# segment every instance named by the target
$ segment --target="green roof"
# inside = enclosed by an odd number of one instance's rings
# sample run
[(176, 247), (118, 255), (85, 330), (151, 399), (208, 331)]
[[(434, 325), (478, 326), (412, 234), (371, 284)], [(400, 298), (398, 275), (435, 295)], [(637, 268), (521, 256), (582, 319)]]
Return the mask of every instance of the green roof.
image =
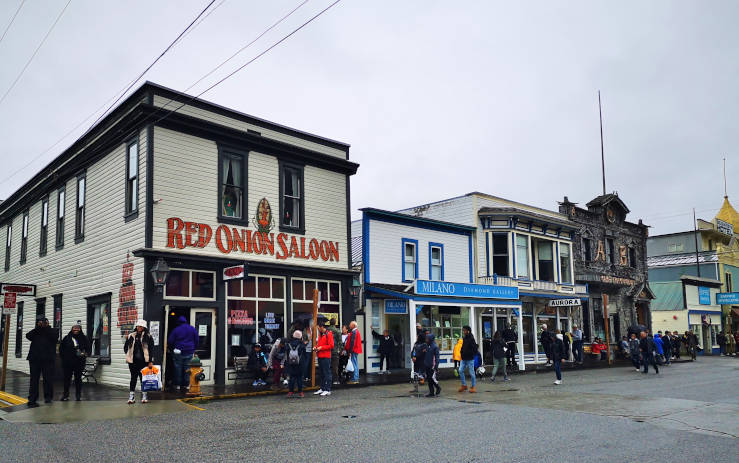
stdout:
[(649, 284), (656, 298), (650, 302), (651, 310), (684, 310), (683, 293), (683, 285), (681, 281), (672, 281), (670, 282), (650, 282)]

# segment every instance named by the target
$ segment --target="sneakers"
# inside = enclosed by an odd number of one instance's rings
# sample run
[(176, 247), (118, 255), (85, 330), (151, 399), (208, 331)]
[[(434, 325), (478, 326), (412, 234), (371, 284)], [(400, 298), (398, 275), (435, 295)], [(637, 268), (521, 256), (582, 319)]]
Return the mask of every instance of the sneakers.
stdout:
[(148, 399), (147, 392), (142, 392), (142, 396), (141, 403), (148, 403)]
[(317, 395), (322, 395), (324, 391), (323, 390), (319, 388), (320, 389), (316, 391), (312, 394)]
[(495, 382), (496, 380), (496, 378), (495, 377), (491, 377), (491, 382)]
[(475, 387), (474, 386), (470, 388), (469, 391), (471, 393), (475, 393), (477, 392)]
[(130, 404), (134, 404), (135, 402), (135, 396), (134, 392), (129, 392), (129, 398), (127, 403)]
[(59, 400), (62, 401), (69, 401), (69, 397), (70, 396), (66, 395), (64, 396)]
[(291, 398), (294, 395), (293, 392), (288, 392), (286, 396), (287, 398)]
[(510, 381), (510, 378), (506, 376), (504, 377), (504, 381)]
[(560, 380), (555, 380), (554, 383), (556, 385), (561, 385), (562, 383), (562, 381)]
[(260, 386), (266, 386), (267, 384), (267, 382), (263, 380), (259, 380)]
[(257, 380), (254, 380), (254, 382), (252, 384), (253, 387), (259, 386), (260, 384), (261, 383)]
[(424, 395), (424, 397), (431, 398), (435, 397), (437, 395), (430, 393), (428, 393)]
[(637, 372), (641, 371), (640, 368), (636, 368), (635, 371)]
[(302, 398), (306, 397), (305, 396), (303, 392), (299, 392), (301, 393), (298, 393), (298, 397)]
[(329, 396), (331, 395), (331, 391), (324, 391), (319, 395), (322, 396)]

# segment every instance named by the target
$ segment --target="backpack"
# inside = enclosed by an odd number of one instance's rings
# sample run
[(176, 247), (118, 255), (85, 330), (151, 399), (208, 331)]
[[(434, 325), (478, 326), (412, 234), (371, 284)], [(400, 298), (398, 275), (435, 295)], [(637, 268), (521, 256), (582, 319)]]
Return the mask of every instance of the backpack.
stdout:
[(288, 344), (288, 348), (289, 350), (287, 358), (287, 363), (290, 365), (300, 365), (300, 357), (299, 350), (300, 346), (299, 344), (294, 348), (292, 344)]

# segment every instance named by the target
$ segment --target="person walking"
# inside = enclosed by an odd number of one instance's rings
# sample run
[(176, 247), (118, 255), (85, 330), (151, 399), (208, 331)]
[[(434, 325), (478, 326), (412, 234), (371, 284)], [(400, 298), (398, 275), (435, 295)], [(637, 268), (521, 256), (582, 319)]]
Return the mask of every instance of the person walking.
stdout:
[(285, 365), (289, 377), (288, 384), (288, 390), (287, 397), (292, 397), (296, 388), (300, 398), (304, 397), (303, 388), (303, 374), (301, 366), (303, 357), (306, 357), (305, 345), (302, 339), (302, 332), (299, 330), (295, 330), (290, 341), (287, 345)]
[[(127, 364), (128, 363), (130, 375), (129, 394), (128, 404), (135, 404), (135, 390), (137, 382), (142, 378), (141, 370), (146, 366), (153, 367), (153, 358), (152, 353), (154, 349), (154, 345), (153, 340), (148, 331), (147, 326), (147, 321), (140, 319), (135, 324), (134, 331), (129, 334), (124, 345), (124, 351)], [(147, 392), (142, 390), (141, 403), (148, 403), (148, 399)]]
[(505, 349), (507, 366), (509, 368), (513, 368), (515, 363), (516, 344), (518, 337), (516, 333), (508, 322), (505, 322), (505, 327), (502, 333), (502, 339), (505, 343), (506, 351)]
[(39, 393), (39, 380), (43, 376), (44, 398), (46, 403), (52, 403), (53, 397), (53, 389), (54, 363), (56, 355), (56, 342), (59, 337), (58, 330), (49, 326), (48, 320), (42, 313), (36, 316), (36, 324), (34, 328), (26, 334), (26, 338), (31, 342), (27, 359), (29, 363), (30, 373), (30, 377), (29, 394), (27, 406), (30, 408), (39, 406), (37, 402)]
[(77, 322), (72, 328), (68, 334), (62, 340), (59, 347), (59, 354), (62, 361), (64, 391), (60, 401), (69, 401), (69, 393), (72, 376), (74, 375), (76, 401), (81, 401), (82, 379), (82, 374), (85, 364), (85, 360), (90, 354), (90, 344), (87, 338), (82, 332), (81, 325)]
[(695, 336), (691, 330), (685, 332), (685, 336), (687, 351), (691, 358), (691, 360), (696, 361), (697, 350), (698, 344), (697, 336)]
[(328, 327), (332, 334), (334, 341), (334, 347), (331, 353), (331, 367), (333, 383), (335, 385), (340, 384), (339, 380), (340, 376), (339, 372), (340, 356), (343, 349), (342, 334), (338, 327), (338, 318), (334, 318), (332, 326)]
[(670, 365), (672, 356), (672, 339), (669, 331), (665, 331), (665, 334), (661, 336), (663, 344), (664, 357), (665, 361), (665, 365)]
[(641, 371), (640, 367), (641, 365), (640, 344), (637, 338), (635, 333), (631, 333), (631, 338), (629, 341), (629, 350), (632, 364), (637, 372)]
[(552, 354), (551, 350), (552, 344), (552, 338), (551, 334), (548, 330), (546, 324), (542, 324), (542, 331), (540, 335), (540, 341), (545, 352), (547, 360), (545, 366), (548, 366), (552, 364)]
[(660, 333), (655, 333), (653, 337), (655, 346), (655, 350), (656, 354), (655, 360), (657, 364), (663, 364), (664, 351), (663, 344)]
[(675, 359), (678, 360), (681, 358), (681, 348), (683, 343), (683, 339), (678, 331), (673, 331), (672, 338), (672, 351)]
[(347, 325), (342, 325), (340, 339), (339, 366), (339, 370), (340, 374), (337, 378), (342, 382), (346, 381), (347, 372), (345, 371), (346, 367), (350, 360), (350, 356), (345, 348), (346, 342), (349, 336), (349, 330)]
[(345, 349), (349, 356), (354, 368), (352, 379), (347, 384), (358, 384), (359, 380), (359, 375), (358, 354), (362, 354), (362, 345), (361, 336), (357, 327), (356, 321), (352, 321), (349, 326), (350, 330), (349, 336), (345, 345)]
[(573, 329), (572, 333), (573, 339), (573, 354), (574, 358), (577, 363), (582, 364), (583, 362), (583, 333), (581, 329), (579, 329), (577, 325), (573, 325)]
[(734, 335), (730, 330), (727, 334), (727, 355), (732, 356), (734, 356), (736, 351), (736, 341)]
[(411, 356), (414, 367), (414, 371), (420, 378), (420, 384), (424, 384), (425, 370), (425, 357), (428, 349), (428, 345), (425, 340), (425, 336), (422, 332), (418, 337), (411, 353)]
[(274, 343), (268, 357), (268, 365), (272, 367), (273, 374), (272, 389), (279, 389), (282, 383), (281, 379), (286, 353), (286, 338), (279, 338)]
[(381, 336), (373, 327), (371, 332), (374, 339), (379, 339), (378, 353), (380, 354), (380, 374), (389, 374), (389, 363), (391, 358), (392, 358), (395, 346), (395, 342), (390, 335), (389, 330), (385, 329)]
[(496, 331), (491, 342), (493, 361), (493, 368), (491, 377), (491, 381), (495, 383), (496, 376), (498, 369), (501, 369), (504, 377), (504, 381), (509, 381), (506, 368), (506, 358), (507, 344), (499, 331)]
[(651, 336), (648, 336), (646, 332), (642, 331), (640, 334), (640, 350), (642, 358), (643, 368), (643, 374), (647, 374), (650, 363), (654, 367), (656, 375), (660, 373), (655, 359), (654, 353), (656, 348), (654, 340)]
[(189, 386), (189, 378), (187, 373), (196, 348), (199, 343), (199, 336), (197, 330), (190, 324), (185, 316), (178, 317), (178, 325), (170, 334), (167, 340), (168, 344), (172, 349), (173, 355), (174, 377), (174, 386), (176, 391), (178, 387), (181, 393), (187, 393)]
[(463, 335), (462, 339), (463, 343), (460, 354), (461, 354), (461, 364), (459, 370), (461, 385), (458, 392), (463, 392), (469, 388), (466, 383), (465, 370), (471, 375), (470, 384), (469, 393), (476, 393), (476, 380), (474, 359), (479, 349), (469, 326), (463, 326), (462, 331)]
[(561, 334), (560, 330), (556, 330), (554, 338), (551, 345), (551, 357), (554, 367), (556, 378), (554, 382), (555, 385), (562, 385), (562, 380), (561, 367), (562, 361), (566, 359), (566, 352), (562, 334)]
[(719, 346), (720, 351), (720, 355), (726, 355), (726, 348), (727, 340), (726, 335), (722, 332), (724, 331), (719, 331), (719, 332), (716, 336), (716, 340)]
[(318, 363), (321, 375), (321, 383), (318, 391), (314, 392), (314, 395), (327, 396), (331, 395), (332, 378), (331, 369), (331, 353), (335, 345), (332, 332), (328, 330), (325, 325), (318, 325), (319, 332), (315, 348), (317, 353)]
[(459, 368), (461, 361), (461, 351), (463, 343), (463, 338), (459, 337), (453, 349), (453, 357), (454, 365), (453, 367), (455, 376), (459, 377)]
[(425, 374), (429, 389), (429, 393), (424, 396), (427, 397), (434, 397), (440, 395), (441, 391), (441, 388), (437, 379), (438, 368), (440, 352), (435, 340), (435, 336), (429, 333), (426, 337), (426, 342), (427, 346), (424, 360)]

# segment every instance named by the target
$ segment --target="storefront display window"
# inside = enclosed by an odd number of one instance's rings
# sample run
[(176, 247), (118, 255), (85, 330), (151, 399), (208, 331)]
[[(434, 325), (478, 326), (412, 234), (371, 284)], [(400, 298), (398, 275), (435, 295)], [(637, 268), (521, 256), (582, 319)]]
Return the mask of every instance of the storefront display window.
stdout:
[(428, 330), (435, 335), (438, 346), (441, 351), (451, 351), (453, 348), (453, 340), (462, 336), (462, 327), (469, 324), (469, 307), (447, 306), (423, 306), (419, 315), (421, 324), (424, 330)]
[(169, 275), (165, 289), (165, 297), (169, 299), (206, 299), (211, 300), (215, 299), (215, 292), (214, 288), (215, 276), (215, 272), (203, 271), (196, 271), (176, 269), (171, 269)]
[(603, 313), (602, 304), (602, 299), (592, 299), (593, 311), (593, 323), (594, 331), (593, 336), (605, 339), (605, 330)]
[(536, 334), (535, 330), (532, 330), (533, 322), (533, 303), (529, 302), (523, 302), (522, 307), (522, 314), (523, 318), (522, 322), (523, 330), (524, 352), (527, 353), (534, 353), (534, 345)]
[(292, 318), (293, 322), (312, 319), (313, 307), (313, 295), (314, 289), (320, 290), (320, 306), (318, 310), (319, 315), (324, 317), (329, 320), (341, 323), (340, 308), (340, 282), (312, 280), (292, 279)]

